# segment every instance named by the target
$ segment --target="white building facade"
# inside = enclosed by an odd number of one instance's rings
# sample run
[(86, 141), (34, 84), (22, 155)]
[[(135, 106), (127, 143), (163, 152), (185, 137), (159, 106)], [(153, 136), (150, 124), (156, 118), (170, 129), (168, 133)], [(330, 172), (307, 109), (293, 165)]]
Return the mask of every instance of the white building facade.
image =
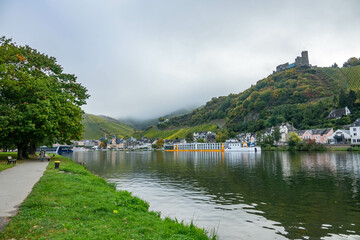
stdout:
[(350, 125), (351, 144), (354, 145), (360, 145), (360, 119), (357, 119), (354, 123)]

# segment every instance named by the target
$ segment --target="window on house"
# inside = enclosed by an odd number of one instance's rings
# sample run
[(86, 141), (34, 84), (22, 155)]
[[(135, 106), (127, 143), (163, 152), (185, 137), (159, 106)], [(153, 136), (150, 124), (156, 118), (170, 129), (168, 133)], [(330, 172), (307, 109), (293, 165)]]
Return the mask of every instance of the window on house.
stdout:
[(355, 139), (352, 140), (354, 144), (356, 141), (356, 139)]
[(360, 142), (360, 139), (357, 139), (357, 142)]
[(353, 128), (353, 131), (356, 131), (356, 128)]
[(354, 136), (357, 136), (357, 133), (354, 133)]

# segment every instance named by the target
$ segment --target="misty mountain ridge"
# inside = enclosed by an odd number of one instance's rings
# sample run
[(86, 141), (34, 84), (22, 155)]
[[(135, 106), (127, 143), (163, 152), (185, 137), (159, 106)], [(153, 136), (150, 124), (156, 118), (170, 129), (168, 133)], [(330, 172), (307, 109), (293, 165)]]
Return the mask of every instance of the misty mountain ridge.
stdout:
[[(226, 123), (225, 127), (227, 132), (255, 132), (263, 130), (268, 127), (274, 126), (284, 122), (289, 122), (299, 129), (303, 129), (327, 127), (338, 127), (344, 124), (348, 124), (357, 117), (360, 117), (359, 109), (360, 99), (359, 93), (360, 85), (360, 59), (357, 64), (350, 65), (340, 68), (336, 66), (330, 67), (299, 67), (286, 69), (282, 71), (274, 73), (261, 80), (243, 92), (220, 97), (214, 97), (203, 106), (194, 110), (190, 113), (172, 118), (168, 121), (157, 125), (158, 128), (163, 130), (175, 128), (196, 126), (209, 123), (217, 119), (224, 119)], [(349, 106), (353, 113), (349, 119), (338, 121), (325, 118), (333, 108), (344, 107), (344, 104)], [(352, 97), (356, 91), (356, 96), (350, 101), (345, 101), (349, 96), (351, 90)]]
[[(135, 133), (138, 137), (145, 136), (154, 138), (161, 137), (169, 139), (180, 137), (190, 131), (220, 131), (229, 133), (242, 132), (254, 132), (261, 131), (268, 127), (274, 126), (284, 122), (289, 122), (299, 129), (321, 128), (330, 127), (336, 128), (350, 123), (360, 116), (360, 59), (354, 64), (345, 64), (341, 69), (336, 65), (329, 67), (299, 67), (286, 69), (282, 71), (274, 73), (263, 79), (241, 93), (218, 97), (214, 97), (204, 105), (193, 110), (182, 109), (166, 115), (159, 122), (160, 118), (147, 120), (125, 119), (115, 120), (127, 126), (127, 135), (136, 129), (143, 131)], [(340, 120), (326, 119), (332, 109), (346, 106), (354, 113)], [(103, 119), (115, 122), (112, 118), (102, 116)]]
[(163, 116), (159, 116), (158, 118), (144, 119), (146, 120), (141, 119), (131, 118), (120, 118), (117, 120), (132, 127), (136, 130), (140, 130), (140, 131), (144, 130), (153, 125), (155, 125), (159, 123), (159, 118), (169, 119), (170, 118), (183, 115), (192, 112), (195, 108), (182, 108), (170, 113)]

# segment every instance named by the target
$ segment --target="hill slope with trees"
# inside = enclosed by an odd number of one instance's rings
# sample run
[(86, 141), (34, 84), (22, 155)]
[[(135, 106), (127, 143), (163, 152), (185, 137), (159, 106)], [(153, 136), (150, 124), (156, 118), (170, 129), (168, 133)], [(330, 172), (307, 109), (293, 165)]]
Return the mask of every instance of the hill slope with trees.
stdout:
[(107, 135), (115, 135), (122, 138), (131, 136), (134, 132), (133, 128), (115, 119), (108, 117), (104, 116), (100, 116), (88, 114), (83, 114), (83, 125), (85, 126), (85, 130), (83, 134), (83, 139), (99, 139)]
[[(217, 119), (222, 119), (226, 120), (225, 128), (229, 133), (242, 132), (257, 132), (269, 127), (280, 124), (282, 122), (289, 122), (299, 129), (303, 129), (327, 127), (337, 127), (350, 123), (360, 116), (359, 108), (360, 104), (359, 84), (360, 82), (360, 65), (355, 60), (355, 64), (345, 64), (341, 69), (336, 66), (320, 68), (321, 67), (309, 67), (293, 68), (277, 73), (271, 75), (259, 81), (248, 89), (240, 93), (211, 99), (205, 106), (199, 108), (188, 114), (181, 116), (172, 118), (165, 123), (158, 124), (158, 128), (165, 129), (184, 126), (194, 126), (208, 123)], [(350, 116), (335, 120), (326, 118), (330, 111), (335, 108), (345, 107), (346, 106), (354, 113)]]

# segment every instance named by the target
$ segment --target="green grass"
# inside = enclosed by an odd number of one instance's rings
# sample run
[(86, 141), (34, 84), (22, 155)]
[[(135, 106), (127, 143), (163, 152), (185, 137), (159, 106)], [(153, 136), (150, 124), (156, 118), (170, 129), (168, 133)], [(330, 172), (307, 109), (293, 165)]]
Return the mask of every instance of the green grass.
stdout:
[[(208, 239), (206, 231), (198, 228), (192, 224), (188, 225), (166, 218), (162, 220), (157, 212), (148, 212), (149, 204), (139, 198), (133, 197), (128, 191), (116, 191), (113, 185), (109, 184), (103, 179), (94, 175), (81, 166), (68, 159), (58, 156), (53, 158), (40, 181), (34, 186), (33, 190), (21, 206), (17, 216), (15, 216), (0, 234), (0, 239)], [(54, 170), (54, 160), (60, 160), (60, 170)]]
[[(7, 156), (12, 156), (12, 158), (16, 159), (17, 155), (17, 152), (0, 152), (0, 172), (6, 169), (16, 166), (17, 165), (11, 164), (7, 164)], [(18, 163), (20, 163), (19, 161)]]
[(85, 127), (85, 130), (83, 136), (84, 139), (99, 139), (105, 135), (103, 134), (111, 135), (115, 135), (122, 138), (130, 136), (134, 133), (134, 129), (133, 128), (114, 119), (107, 117), (103, 116), (99, 116), (88, 114), (84, 114), (84, 118), (83, 123)]
[(204, 125), (200, 125), (192, 127), (186, 127), (177, 129), (167, 130), (160, 130), (156, 129), (153, 127), (150, 129), (145, 131), (142, 135), (145, 137), (152, 138), (150, 139), (159, 138), (168, 139), (172, 140), (177, 138), (181, 139), (186, 137), (186, 136), (189, 132), (194, 133), (192, 132), (206, 131), (210, 131), (214, 132), (218, 127), (214, 124), (202, 124)]

